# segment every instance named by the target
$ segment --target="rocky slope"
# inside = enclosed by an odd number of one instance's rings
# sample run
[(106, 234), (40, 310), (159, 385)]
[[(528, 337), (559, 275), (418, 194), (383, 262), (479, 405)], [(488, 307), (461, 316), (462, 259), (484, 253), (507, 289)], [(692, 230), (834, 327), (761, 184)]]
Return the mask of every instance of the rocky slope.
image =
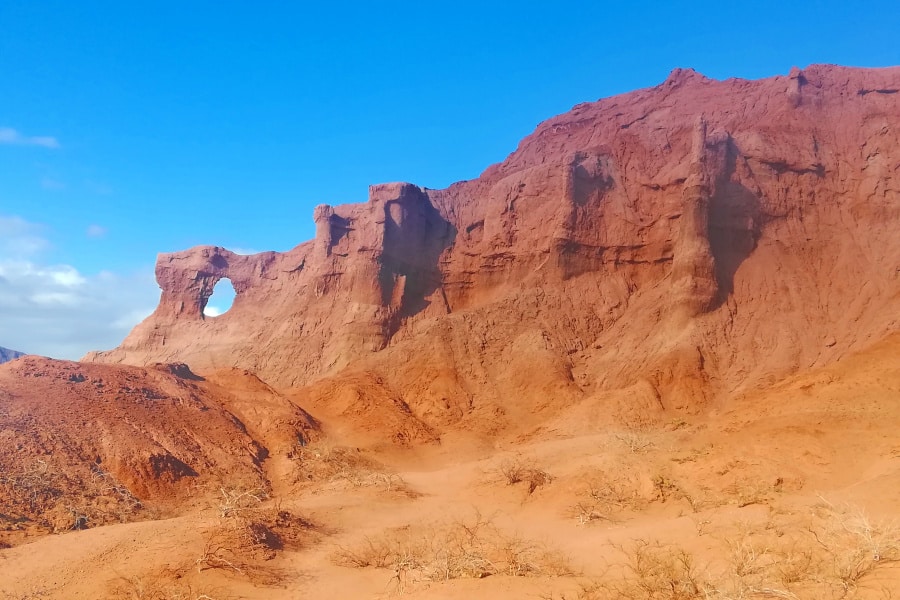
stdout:
[[(403, 183), (372, 185), (367, 203), (315, 208), (316, 238), (287, 252), (240, 256), (220, 247), (200, 247), (159, 257), (155, 273), (163, 294), (158, 308), (116, 350), (88, 355), (86, 361), (142, 365), (180, 360), (200, 372), (229, 366), (249, 370), (277, 389), (290, 391), (302, 406), (327, 413), (379, 411), (383, 420), (398, 422), (392, 433), (398, 440), (429, 439), (448, 429), (528, 431), (565, 407), (584, 402), (604, 418), (627, 418), (632, 411), (696, 410), (712, 401), (723, 401), (804, 368), (827, 364), (896, 330), (900, 308), (900, 68), (862, 69), (818, 65), (770, 79), (713, 81), (691, 70), (676, 70), (659, 86), (578, 106), (541, 124), (504, 162), (490, 167), (479, 178), (434, 191)], [(220, 278), (230, 278), (237, 293), (232, 310), (218, 318), (203, 317), (204, 306)]]
[(157, 515), (220, 495), (220, 489), (269, 490), (269, 478), (262, 464), (271, 455), (285, 456), (291, 447), (315, 437), (318, 427), (313, 418), (247, 373), (221, 373), (218, 378), (228, 382), (228, 389), (194, 374), (185, 364), (139, 367), (85, 364), (29, 356), (0, 367), (0, 499), (0, 543), (3, 531), (68, 530)]

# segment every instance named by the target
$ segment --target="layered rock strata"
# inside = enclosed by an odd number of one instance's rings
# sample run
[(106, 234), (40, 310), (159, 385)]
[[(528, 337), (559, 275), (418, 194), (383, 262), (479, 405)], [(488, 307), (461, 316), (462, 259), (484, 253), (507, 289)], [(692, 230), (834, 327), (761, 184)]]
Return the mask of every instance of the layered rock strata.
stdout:
[[(434, 191), (403, 183), (371, 186), (367, 203), (315, 208), (316, 238), (287, 252), (241, 256), (214, 246), (159, 256), (156, 272), (162, 293), (159, 307), (116, 350), (89, 355), (86, 360), (138, 364), (181, 361), (200, 371), (227, 366), (250, 370), (271, 385), (315, 399), (349, 374), (366, 374), (367, 385), (395, 398), (431, 427), (491, 417), (507, 424), (582, 400), (611, 406), (629, 393), (636, 405), (691, 409), (806, 367), (831, 362), (897, 329), (900, 306), (900, 68), (860, 69), (818, 65), (770, 79), (714, 81), (690, 70), (676, 70), (659, 86), (578, 106), (541, 124), (506, 160), (487, 169), (479, 178)], [(238, 292), (232, 309), (218, 318), (203, 317), (203, 309), (217, 280), (229, 278)]]

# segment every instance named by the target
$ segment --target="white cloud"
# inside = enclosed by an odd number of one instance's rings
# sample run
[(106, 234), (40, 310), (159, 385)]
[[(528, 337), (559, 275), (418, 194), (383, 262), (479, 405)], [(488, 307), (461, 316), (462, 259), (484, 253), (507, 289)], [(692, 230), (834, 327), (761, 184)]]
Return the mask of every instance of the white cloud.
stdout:
[(36, 292), (28, 299), (37, 306), (51, 307), (54, 306), (68, 306), (73, 307), (78, 305), (78, 295), (68, 292), (44, 292)]
[(224, 311), (214, 306), (207, 304), (203, 311), (204, 316), (215, 317), (220, 316)]
[(18, 217), (0, 215), (0, 257), (6, 256), (17, 258), (34, 255), (50, 247), (49, 243), (43, 236), (43, 230), (41, 226), (30, 223)]
[(136, 325), (151, 315), (155, 309), (155, 307), (145, 307), (132, 310), (121, 315), (112, 325), (116, 329), (129, 331)]
[(247, 248), (243, 248), (240, 247), (236, 248), (228, 248), (232, 253), (240, 255), (251, 255), (260, 253), (261, 251), (253, 249)]
[(90, 350), (116, 347), (134, 326), (153, 311), (160, 293), (149, 268), (143, 272), (125, 275), (105, 271), (94, 275), (86, 275), (73, 266), (65, 264), (50, 264), (40, 259), (40, 252), (51, 244), (38, 234), (41, 228), (16, 217), (0, 217), (0, 345), (17, 350), (59, 358), (78, 359)]
[(88, 237), (97, 238), (105, 236), (108, 230), (106, 228), (96, 224), (91, 224), (87, 229), (86, 233)]
[(13, 128), (5, 127), (0, 127), (0, 144), (11, 145), (36, 146), (54, 149), (60, 148), (60, 144), (55, 137), (47, 136), (27, 136), (22, 134)]
[(203, 312), (207, 317), (216, 317), (222, 315), (230, 309), (236, 296), (233, 284), (228, 278), (223, 278), (218, 281), (215, 286), (207, 304)]

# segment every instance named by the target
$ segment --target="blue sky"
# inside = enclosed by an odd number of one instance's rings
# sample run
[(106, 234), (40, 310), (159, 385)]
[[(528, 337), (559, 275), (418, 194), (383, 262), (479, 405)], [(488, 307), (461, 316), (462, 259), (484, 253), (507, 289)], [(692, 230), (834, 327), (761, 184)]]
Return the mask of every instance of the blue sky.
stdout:
[(771, 76), (813, 63), (877, 66), (900, 65), (900, 10), (895, 2), (691, 3), (381, 2), (323, 4), (260, 2), (131, 2), (4, 0), (0, 9), (0, 346), (74, 359), (89, 349), (114, 346), (154, 306), (159, 295), (151, 274), (156, 254), (208, 243), (246, 250), (286, 250), (313, 236), (312, 209), (316, 204), (364, 201), (370, 183), (403, 180), (434, 188), (477, 176), (490, 164), (501, 160), (540, 122), (576, 104), (660, 83), (674, 67), (692, 67), (713, 78)]

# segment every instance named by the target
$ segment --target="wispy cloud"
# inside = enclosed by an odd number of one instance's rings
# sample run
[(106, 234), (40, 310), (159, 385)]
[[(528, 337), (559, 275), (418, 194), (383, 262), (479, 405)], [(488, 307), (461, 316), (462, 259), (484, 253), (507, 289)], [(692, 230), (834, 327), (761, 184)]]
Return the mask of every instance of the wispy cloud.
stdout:
[(113, 194), (113, 188), (108, 184), (101, 182), (91, 180), (87, 180), (85, 183), (85, 188), (92, 193), (99, 195), (109, 195)]
[(58, 358), (77, 359), (90, 350), (111, 348), (119, 344), (131, 328), (152, 312), (159, 298), (159, 291), (150, 268), (136, 274), (119, 274), (106, 272), (90, 275), (81, 272), (72, 265), (50, 263), (42, 259), (42, 250), (51, 246), (50, 241), (42, 236), (43, 227), (17, 217), (0, 215), (0, 346)]
[(234, 253), (240, 255), (251, 255), (260, 253), (261, 251), (255, 249), (239, 247), (234, 248), (227, 248)]
[(47, 136), (31, 136), (25, 135), (12, 128), (6, 127), (0, 127), (0, 144), (10, 145), (31, 146), (36, 146), (54, 149), (62, 147), (59, 142), (55, 137)]
[(91, 224), (86, 231), (87, 236), (93, 238), (97, 238), (104, 237), (108, 231), (105, 227), (95, 224)]
[(49, 248), (51, 244), (43, 236), (43, 227), (26, 221), (18, 217), (0, 215), (0, 258), (5, 257), (18, 259), (33, 256)]
[(46, 190), (51, 190), (55, 191), (65, 189), (65, 184), (57, 179), (50, 177), (43, 177), (41, 180), (41, 187)]

